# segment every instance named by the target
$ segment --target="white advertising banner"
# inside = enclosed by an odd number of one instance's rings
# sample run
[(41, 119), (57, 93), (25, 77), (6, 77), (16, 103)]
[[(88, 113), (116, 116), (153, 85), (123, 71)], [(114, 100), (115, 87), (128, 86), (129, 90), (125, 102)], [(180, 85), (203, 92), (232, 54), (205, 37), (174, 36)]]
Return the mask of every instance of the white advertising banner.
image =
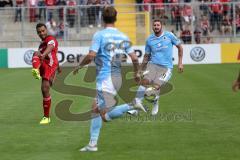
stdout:
[[(9, 48), (8, 51), (8, 60), (9, 68), (20, 68), (24, 67), (24, 68), (28, 67), (32, 67), (32, 66), (31, 62), (33, 53), (38, 49), (34, 48)], [(60, 65), (64, 63), (65, 62), (72, 63), (76, 60), (79, 61), (79, 60), (82, 55), (86, 55), (88, 53), (89, 47), (60, 47), (58, 51), (58, 59), (60, 63)]]
[[(183, 45), (183, 64), (208, 64), (221, 63), (221, 45), (219, 44), (202, 44), (200, 45), (196, 44), (193, 44), (189, 45)], [(174, 55), (173, 53), (174, 60), (174, 64), (177, 64), (178, 62), (178, 56), (177, 49), (178, 48), (174, 47)]]
[[(193, 44), (191, 45), (182, 45), (183, 47), (183, 64), (208, 64), (221, 63), (221, 48), (220, 44), (204, 44), (198, 45)], [(173, 52), (173, 63), (176, 64), (178, 63), (178, 51), (176, 47), (174, 47)], [(134, 49), (143, 55), (144, 53), (144, 46), (135, 46)], [(142, 61), (142, 57), (144, 56), (140, 56), (140, 61)], [(130, 60), (129, 61), (130, 63)]]
[[(202, 64), (221, 63), (221, 48), (220, 44), (204, 44), (202, 45), (183, 45), (183, 64)], [(31, 67), (31, 61), (33, 53), (33, 52), (37, 50), (36, 48), (9, 48), (8, 51), (8, 64), (9, 68)], [(58, 57), (60, 64), (60, 65), (66, 62), (71, 63), (77, 62), (79, 61), (81, 56), (86, 54), (88, 53), (89, 47), (60, 47), (58, 53)], [(138, 57), (140, 62), (142, 61), (144, 53), (144, 46), (133, 46), (134, 49)], [(173, 63), (177, 65), (178, 59), (178, 54), (177, 49), (175, 46), (173, 52)], [(131, 61), (129, 57), (125, 60), (129, 63), (131, 63)]]

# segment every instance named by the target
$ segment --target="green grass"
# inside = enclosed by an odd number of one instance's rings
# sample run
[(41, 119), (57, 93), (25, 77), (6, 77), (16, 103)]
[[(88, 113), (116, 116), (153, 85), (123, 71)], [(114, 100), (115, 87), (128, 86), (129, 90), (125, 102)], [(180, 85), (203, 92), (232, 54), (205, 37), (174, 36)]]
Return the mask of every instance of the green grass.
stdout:
[[(160, 110), (162, 114), (167, 113), (187, 113), (191, 111), (191, 120), (175, 120), (167, 119), (147, 121), (132, 119), (131, 121), (122, 118), (106, 124), (102, 127), (99, 143), (99, 152), (95, 153), (79, 153), (79, 148), (87, 144), (89, 139), (89, 121), (85, 122), (66, 122), (57, 118), (54, 113), (54, 105), (62, 99), (70, 99), (75, 100), (71, 109), (72, 112), (79, 112), (89, 110), (92, 99), (86, 97), (66, 95), (52, 91), (53, 102), (52, 113), (52, 124), (45, 126), (41, 126), (38, 124), (42, 114), (40, 87), (40, 81), (34, 80), (31, 75), (30, 69), (0, 69), (0, 98), (1, 102), (0, 107), (0, 160), (78, 160), (82, 159), (86, 160), (103, 159), (120, 160), (124, 159), (135, 160), (157, 159), (168, 160), (230, 160), (239, 159), (240, 155), (239, 149), (240, 143), (240, 92), (234, 94), (231, 90), (231, 84), (236, 77), (239, 69), (239, 64), (219, 64), (217, 65), (186, 65), (184, 73), (179, 75), (175, 69), (171, 82), (174, 86), (174, 90), (168, 94), (164, 95), (160, 98)], [(65, 82), (74, 83), (78, 82), (78, 77), (70, 77)]]

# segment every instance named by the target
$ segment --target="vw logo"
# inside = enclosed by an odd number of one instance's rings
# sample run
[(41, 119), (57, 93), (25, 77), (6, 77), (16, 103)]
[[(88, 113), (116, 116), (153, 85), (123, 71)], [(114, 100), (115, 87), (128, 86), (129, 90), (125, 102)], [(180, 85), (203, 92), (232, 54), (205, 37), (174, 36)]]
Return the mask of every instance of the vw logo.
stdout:
[(190, 51), (190, 55), (192, 59), (193, 60), (197, 62), (198, 62), (202, 61), (205, 57), (205, 50), (201, 47), (195, 47)]
[(26, 64), (31, 65), (32, 65), (32, 59), (33, 53), (36, 51), (32, 50), (27, 50), (24, 55), (24, 60)]

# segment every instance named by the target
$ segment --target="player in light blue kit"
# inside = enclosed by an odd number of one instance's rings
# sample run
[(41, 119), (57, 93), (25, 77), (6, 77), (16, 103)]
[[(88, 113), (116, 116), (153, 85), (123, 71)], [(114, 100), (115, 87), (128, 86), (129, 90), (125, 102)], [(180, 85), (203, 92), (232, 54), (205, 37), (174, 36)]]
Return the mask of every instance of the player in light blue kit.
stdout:
[[(137, 105), (142, 105), (142, 101), (144, 97), (145, 92), (148, 85), (153, 85), (155, 89), (156, 95), (157, 95), (153, 103), (152, 115), (157, 115), (158, 111), (159, 106), (158, 106), (160, 90), (160, 87), (166, 83), (171, 78), (173, 66), (172, 57), (173, 59), (173, 45), (177, 46), (178, 52), (178, 69), (180, 73), (183, 72), (183, 65), (182, 63), (183, 51), (180, 40), (172, 33), (167, 31), (162, 31), (162, 25), (160, 20), (153, 20), (153, 28), (154, 34), (150, 35), (146, 41), (145, 52), (144, 58), (139, 70), (140, 70), (139, 75), (140, 77), (142, 73), (146, 73), (146, 74), (141, 82), (141, 84), (137, 91), (136, 100)], [(136, 110), (132, 110), (127, 113), (136, 114), (137, 112)]]
[(114, 29), (114, 24), (116, 20), (117, 12), (114, 7), (106, 7), (103, 11), (103, 20), (105, 24), (105, 29), (101, 30), (103, 31), (96, 32), (93, 38), (92, 45), (88, 54), (74, 71), (73, 73), (76, 74), (83, 66), (88, 64), (92, 61), (95, 61), (97, 73), (96, 82), (97, 93), (96, 98), (93, 104), (93, 112), (95, 112), (91, 121), (90, 134), (90, 141), (88, 145), (79, 150), (82, 151), (98, 151), (97, 144), (99, 135), (102, 124), (102, 120), (106, 122), (121, 116), (128, 111), (134, 109), (140, 109), (146, 112), (144, 108), (141, 106), (134, 105), (134, 102), (113, 107), (116, 103), (114, 98), (121, 86), (121, 56), (124, 54), (128, 54), (133, 62), (134, 71), (134, 75), (137, 80), (136, 76), (138, 71), (138, 59), (135, 53), (127, 36), (115, 28)]

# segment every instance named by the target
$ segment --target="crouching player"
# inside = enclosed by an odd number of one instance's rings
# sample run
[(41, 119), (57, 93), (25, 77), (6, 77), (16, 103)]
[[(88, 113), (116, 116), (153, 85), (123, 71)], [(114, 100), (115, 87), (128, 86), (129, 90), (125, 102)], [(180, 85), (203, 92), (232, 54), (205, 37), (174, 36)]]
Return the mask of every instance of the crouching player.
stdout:
[(58, 50), (58, 43), (54, 36), (49, 35), (45, 24), (40, 23), (36, 25), (36, 30), (38, 35), (42, 41), (39, 46), (38, 51), (34, 53), (32, 60), (32, 65), (33, 67), (32, 72), (33, 76), (37, 79), (42, 79), (41, 88), (43, 99), (43, 107), (44, 115), (40, 122), (40, 124), (46, 124), (50, 123), (50, 119), (49, 115), (51, 104), (50, 88), (52, 85), (56, 75), (56, 70), (59, 69), (58, 71), (60, 71), (58, 64), (57, 54)]

